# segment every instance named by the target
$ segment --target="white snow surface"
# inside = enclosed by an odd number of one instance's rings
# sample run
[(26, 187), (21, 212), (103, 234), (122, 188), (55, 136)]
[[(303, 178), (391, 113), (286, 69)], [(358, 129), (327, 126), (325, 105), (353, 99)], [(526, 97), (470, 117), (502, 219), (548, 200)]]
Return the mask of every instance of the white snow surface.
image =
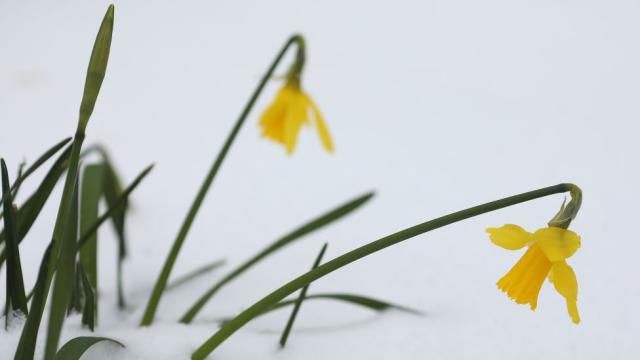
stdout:
[[(116, 246), (110, 226), (100, 230), (100, 315), (96, 334), (122, 340), (125, 350), (103, 343), (88, 351), (82, 359), (184, 359), (217, 329), (216, 318), (231, 316), (310, 267), (322, 242), (330, 242), (326, 260), (380, 237), (437, 216), (505, 196), (563, 182), (574, 182), (584, 189), (584, 206), (572, 228), (582, 235), (582, 247), (569, 261), (578, 275), (581, 325), (572, 324), (565, 310), (564, 299), (545, 283), (536, 312), (510, 301), (494, 284), (522, 255), (492, 246), (484, 228), (515, 222), (532, 231), (545, 225), (564, 199), (560, 194), (478, 217), (411, 239), (314, 282), (309, 292), (353, 292), (376, 297), (424, 310), (424, 318), (391, 311), (381, 315), (347, 305), (323, 301), (304, 303), (286, 349), (278, 350), (277, 341), (289, 313), (285, 310), (254, 321), (234, 335), (210, 357), (217, 359), (640, 359), (637, 341), (640, 331), (640, 302), (638, 219), (640, 84), (640, 7), (637, 1), (465, 1), (217, 1), (116, 2), (116, 22), (108, 71), (84, 143), (105, 143), (127, 183), (150, 162), (157, 165), (133, 195), (128, 230), (130, 255), (125, 264), (127, 311), (117, 310), (115, 292)], [(88, 57), (107, 1), (21, 2), (4, 0), (0, 4), (0, 155), (7, 160), (12, 178), (21, 159), (31, 161), (56, 142), (74, 132)], [(309, 56), (303, 85), (321, 107), (336, 141), (336, 154), (326, 155), (312, 129), (303, 129), (296, 153), (288, 158), (282, 148), (260, 138), (257, 118), (277, 90), (277, 83), (270, 84), (247, 121), (211, 189), (180, 254), (172, 276), (177, 276), (213, 259), (224, 258), (235, 265), (292, 228), (365, 191), (375, 188), (377, 197), (357, 213), (286, 248), (221, 290), (191, 326), (176, 324), (183, 312), (228, 266), (164, 296), (154, 326), (137, 328), (150, 290), (195, 193), (251, 91), (287, 36), (296, 31), (306, 35)], [(60, 186), (20, 248), (27, 289), (32, 286), (44, 248), (51, 236)], [(0, 334), (0, 357), (11, 358), (21, 332), (15, 327)], [(75, 316), (66, 321), (62, 340), (89, 333)], [(33, 190), (45, 171), (40, 169), (24, 186), (18, 204)], [(40, 355), (46, 333), (40, 332), (38, 350)], [(4, 270), (0, 296), (4, 297)]]

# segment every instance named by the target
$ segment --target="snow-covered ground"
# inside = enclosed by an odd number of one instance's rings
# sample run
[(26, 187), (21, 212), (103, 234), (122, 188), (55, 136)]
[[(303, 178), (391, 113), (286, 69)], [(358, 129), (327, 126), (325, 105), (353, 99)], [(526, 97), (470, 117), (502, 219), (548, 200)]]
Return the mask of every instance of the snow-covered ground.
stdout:
[[(216, 1), (192, 2), (116, 2), (116, 23), (108, 72), (88, 132), (86, 144), (105, 143), (127, 182), (152, 161), (157, 167), (133, 195), (134, 208), (129, 223), (130, 255), (125, 268), (128, 312), (117, 311), (115, 299), (115, 242), (110, 227), (100, 232), (100, 322), (97, 334), (114, 337), (127, 345), (125, 350), (98, 344), (84, 359), (183, 359), (217, 329), (215, 319), (237, 313), (295, 275), (307, 270), (323, 242), (330, 241), (327, 259), (382, 236), (433, 217), (493, 199), (562, 182), (574, 182), (584, 189), (584, 205), (572, 228), (582, 235), (582, 248), (569, 261), (578, 274), (582, 323), (575, 327), (566, 314), (563, 299), (546, 283), (536, 313), (511, 302), (494, 285), (521, 255), (492, 246), (483, 229), (514, 222), (533, 230), (544, 225), (561, 204), (562, 196), (550, 197), (476, 218), (407, 241), (321, 279), (309, 291), (345, 291), (371, 295), (424, 310), (424, 318), (393, 312), (378, 315), (343, 304), (317, 301), (304, 304), (286, 350), (278, 351), (277, 340), (289, 312), (262, 317), (236, 334), (215, 353), (215, 359), (507, 359), (639, 359), (637, 340), (640, 333), (640, 290), (637, 234), (640, 173), (638, 169), (640, 102), (640, 7), (636, 1), (294, 1)], [(158, 272), (190, 202), (238, 113), (267, 65), (288, 36), (297, 30), (307, 36), (309, 59), (303, 84), (323, 110), (336, 142), (336, 155), (326, 155), (312, 130), (303, 131), (296, 154), (287, 158), (283, 149), (258, 137), (257, 117), (278, 87), (271, 84), (236, 141), (182, 250), (173, 274), (178, 275), (213, 259), (226, 257), (232, 265), (297, 225), (366, 190), (377, 189), (377, 197), (362, 210), (282, 251), (217, 294), (192, 326), (176, 325), (176, 320), (222, 271), (214, 273), (164, 297), (155, 326), (142, 330), (136, 326)], [(21, 3), (2, 0), (0, 7), (0, 152), (13, 171), (23, 158), (31, 161), (53, 143), (73, 134), (89, 53), (107, 1)], [(20, 248), (26, 281), (29, 288), (52, 229), (59, 191)], [(0, 334), (0, 355), (9, 358), (18, 340), (18, 329)], [(65, 325), (64, 339), (86, 333), (72, 317)], [(23, 197), (33, 189), (43, 170), (24, 186)]]

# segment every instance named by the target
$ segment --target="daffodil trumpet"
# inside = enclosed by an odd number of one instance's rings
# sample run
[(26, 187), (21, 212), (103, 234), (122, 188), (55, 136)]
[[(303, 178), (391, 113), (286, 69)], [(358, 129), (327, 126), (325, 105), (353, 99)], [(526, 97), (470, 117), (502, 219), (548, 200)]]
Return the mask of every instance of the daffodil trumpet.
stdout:
[(559, 219), (563, 221), (562, 225), (568, 225), (575, 217), (580, 207), (581, 199), (581, 191), (576, 185), (565, 183), (520, 194), (486, 203), (430, 220), (405, 229), (374, 241), (348, 252), (321, 265), (314, 269), (299, 276), (285, 284), (243, 311), (234, 318), (227, 322), (219, 329), (197, 349), (192, 354), (191, 360), (200, 360), (204, 359), (229, 337), (253, 319), (285, 298), (310, 283), (362, 258), (416, 236), (466, 219), (514, 205), (555, 194), (570, 192), (572, 198), (567, 206), (563, 206), (554, 219)]

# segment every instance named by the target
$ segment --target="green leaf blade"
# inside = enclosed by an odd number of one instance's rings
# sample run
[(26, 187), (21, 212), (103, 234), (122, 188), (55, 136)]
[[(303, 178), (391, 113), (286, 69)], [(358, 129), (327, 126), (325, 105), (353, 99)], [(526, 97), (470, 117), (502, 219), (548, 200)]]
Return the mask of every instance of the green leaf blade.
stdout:
[(73, 294), (81, 290), (77, 287), (78, 283), (75, 272), (76, 266), (76, 243), (78, 235), (78, 193), (79, 191), (77, 181), (73, 192), (70, 212), (65, 224), (65, 228), (62, 235), (60, 252), (56, 266), (55, 280), (53, 286), (45, 351), (45, 359), (52, 359), (56, 352), (67, 312), (73, 299)]
[[(104, 164), (93, 164), (85, 167), (82, 177), (82, 181), (80, 207), (80, 233), (82, 234), (91, 228), (91, 226), (98, 220), (99, 204), (103, 189)], [(80, 249), (79, 254), (80, 261), (84, 272), (89, 281), (96, 290), (98, 287), (97, 253), (97, 231), (88, 237), (85, 245)]]
[[(287, 322), (280, 339), (280, 344), (281, 348), (284, 348), (291, 331), (294, 323), (303, 301), (305, 300), (306, 294), (311, 283), (309, 283), (302, 288), (300, 292), (299, 296), (296, 300), (291, 314)], [(319, 266), (326, 250), (328, 245), (326, 242), (321, 249), (311, 269), (313, 270)]]
[(53, 245), (53, 240), (47, 248), (42, 258), (36, 282), (33, 293), (33, 299), (31, 303), (31, 308), (25, 324), (23, 327), (19, 343), (15, 355), (15, 360), (34, 359), (35, 348), (46, 299), (47, 281), (49, 263), (51, 260), (51, 256)]
[[(306, 295), (303, 301), (328, 300), (342, 302), (356, 306), (359, 306), (377, 312), (383, 312), (391, 310), (395, 310), (419, 316), (425, 315), (422, 311), (376, 298), (357, 294), (345, 293), (315, 293), (317, 294)], [(279, 302), (275, 305), (261, 313), (260, 316), (265, 315), (283, 308), (295, 305), (297, 301), (297, 297), (296, 299), (286, 299)], [(226, 318), (221, 320), (222, 325), (231, 319)]]
[(375, 192), (368, 192), (337, 207), (302, 225), (269, 245), (261, 251), (232, 271), (216, 283), (195, 302), (179, 321), (183, 323), (190, 323), (209, 300), (223, 287), (228, 283), (270, 255), (308, 234), (344, 217), (362, 206), (374, 197)]
[[(48, 160), (67, 144), (71, 139), (70, 137), (59, 142), (49, 149), (43, 154), (28, 168), (23, 172), (20, 171), (19, 174), (11, 188), (14, 197), (15, 199), (17, 190), (26, 179), (34, 172), (44, 163)], [(2, 202), (3, 202), (6, 195), (3, 195)]]
[(112, 215), (119, 210), (119, 208), (125, 205), (129, 196), (137, 187), (141, 182), (150, 172), (153, 169), (154, 165), (150, 165), (142, 171), (126, 189), (120, 195), (117, 200), (106, 212), (99, 216), (99, 218), (89, 226), (87, 230), (83, 232), (77, 245), (78, 249), (83, 248), (94, 234), (104, 222), (111, 218)]
[(105, 76), (110, 52), (114, 22), (114, 6), (110, 4), (103, 18), (101, 25), (95, 40), (88, 67), (80, 110), (79, 123), (79, 129), (84, 131), (94, 109), (101, 86)]
[(74, 266), (74, 280), (70, 300), (68, 306), (68, 314), (77, 313), (81, 313), (83, 309), (84, 297), (84, 292), (83, 288), (81, 275), (79, 272), (80, 263), (76, 263)]
[(84, 306), (81, 320), (83, 325), (87, 326), (93, 333), (97, 317), (97, 308), (96, 293), (95, 289), (91, 283), (82, 265), (83, 264), (79, 264), (78, 271), (80, 274), (82, 282), (84, 297)]
[(96, 151), (102, 159), (104, 170), (104, 176), (102, 180), (104, 198), (107, 204), (108, 208), (113, 208), (114, 210), (110, 217), (111, 222), (115, 230), (118, 241), (117, 275), (116, 273), (118, 306), (123, 310), (126, 306), (123, 285), (123, 262), (127, 255), (127, 243), (125, 229), (125, 221), (128, 208), (128, 198), (123, 205), (115, 205), (119, 202), (123, 192), (122, 183), (106, 148), (100, 144), (96, 144), (86, 149), (83, 155), (89, 154)]
[(125, 347), (122, 343), (116, 340), (104, 337), (91, 337), (84, 336), (80, 337), (77, 337), (68, 341), (57, 353), (55, 356), (55, 360), (79, 360), (86, 351), (91, 347), (98, 343), (103, 342), (109, 342), (123, 348)]
[(21, 266), (16, 229), (15, 213), (7, 169), (4, 159), (0, 159), (1, 170), (2, 180), (1, 178), (3, 195), (4, 200), (2, 205), (4, 210), (3, 215), (6, 233), (7, 267), (6, 275), (7, 279), (6, 284), (6, 296), (7, 305), (5, 308), (5, 316), (7, 326), (11, 317), (7, 312), (9, 310), (21, 311), (26, 316), (28, 311)]
[[(394, 309), (400, 311), (416, 315), (424, 315), (421, 311), (375, 298), (356, 294), (338, 293), (319, 293), (305, 296), (305, 301), (312, 300), (332, 300), (339, 301), (367, 308), (374, 311), (381, 312)], [(295, 304), (296, 300), (283, 300), (263, 314), (285, 307), (290, 306)]]
[[(106, 62), (111, 42), (111, 37), (113, 26), (113, 4), (108, 9), (104, 17), (94, 44), (94, 50), (98, 47), (99, 54), (107, 53), (107, 57), (96, 55), (92, 51), (92, 58), (89, 63), (89, 68), (82, 101), (78, 123), (71, 148), (68, 170), (57, 214), (53, 232), (53, 240), (52, 257), (49, 263), (47, 278), (45, 283), (44, 298), (45, 303), (48, 291), (58, 267), (59, 257), (67, 257), (71, 252), (75, 255), (75, 249), (71, 250), (69, 244), (65, 243), (69, 214), (73, 206), (74, 190), (76, 186), (81, 152), (84, 139), (86, 126), (95, 104), (102, 80), (96, 83), (93, 72), (100, 73), (101, 68), (103, 73), (106, 69)], [(61, 289), (56, 290), (54, 286), (54, 298), (56, 292), (59, 293), (56, 306), (52, 306), (51, 318), (45, 351), (45, 360), (52, 360), (55, 355), (59, 338), (59, 334), (64, 318), (59, 312), (61, 307), (67, 304), (61, 302), (63, 296), (68, 296), (60, 293)], [(65, 267), (68, 266), (69, 260), (64, 258)], [(93, 61), (97, 58), (105, 60)], [(64, 281), (55, 281), (60, 284)], [(99, 65), (104, 62), (104, 66)], [(75, 246), (75, 242), (71, 244)]]
[[(16, 216), (16, 231), (18, 243), (21, 243), (31, 228), (51, 194), (55, 186), (67, 168), (69, 156), (72, 148), (68, 147), (57, 159), (43, 179), (36, 190), (25, 202), (18, 210)], [(6, 260), (6, 251), (0, 252), (0, 265)], [(4, 230), (0, 235), (0, 242), (5, 238)]]
[(125, 232), (125, 222), (128, 206), (127, 202), (128, 198), (124, 198), (124, 202), (121, 206), (117, 206), (118, 200), (122, 195), (123, 192), (121, 182), (105, 151), (103, 151), (103, 156), (105, 168), (103, 183), (103, 191), (108, 207), (114, 208), (114, 212), (111, 216), (111, 221), (116, 232), (118, 240), (117, 275), (117, 288), (118, 304), (119, 308), (124, 309), (126, 305), (123, 286), (123, 262), (127, 255), (127, 244)]

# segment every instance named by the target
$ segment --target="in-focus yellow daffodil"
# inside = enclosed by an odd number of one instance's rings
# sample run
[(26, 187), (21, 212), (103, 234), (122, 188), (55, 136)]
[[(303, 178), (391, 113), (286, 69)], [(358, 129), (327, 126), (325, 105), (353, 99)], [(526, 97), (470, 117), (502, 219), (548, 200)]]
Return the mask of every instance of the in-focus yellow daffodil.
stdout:
[(533, 233), (529, 233), (518, 225), (508, 224), (498, 228), (492, 228), (486, 229), (493, 243), (508, 250), (517, 250), (527, 246), (527, 250), (520, 260), (515, 264), (507, 274), (498, 281), (498, 288), (504, 292), (518, 304), (529, 304), (532, 310), (536, 310), (538, 295), (544, 281), (547, 276), (560, 294), (565, 298), (568, 312), (573, 322), (578, 324), (580, 320), (577, 305), (578, 284), (575, 273), (565, 260), (574, 254), (580, 246), (580, 237), (575, 232), (557, 227), (550, 227), (542, 228)]
[(330, 133), (322, 115), (320, 111), (309, 95), (302, 89), (297, 79), (289, 79), (279, 91), (271, 104), (264, 112), (260, 120), (260, 125), (264, 136), (285, 146), (288, 154), (291, 154), (295, 149), (298, 133), (300, 129), (303, 125), (312, 125), (316, 127), (321, 141), (325, 149), (329, 152), (333, 152), (334, 148)]

